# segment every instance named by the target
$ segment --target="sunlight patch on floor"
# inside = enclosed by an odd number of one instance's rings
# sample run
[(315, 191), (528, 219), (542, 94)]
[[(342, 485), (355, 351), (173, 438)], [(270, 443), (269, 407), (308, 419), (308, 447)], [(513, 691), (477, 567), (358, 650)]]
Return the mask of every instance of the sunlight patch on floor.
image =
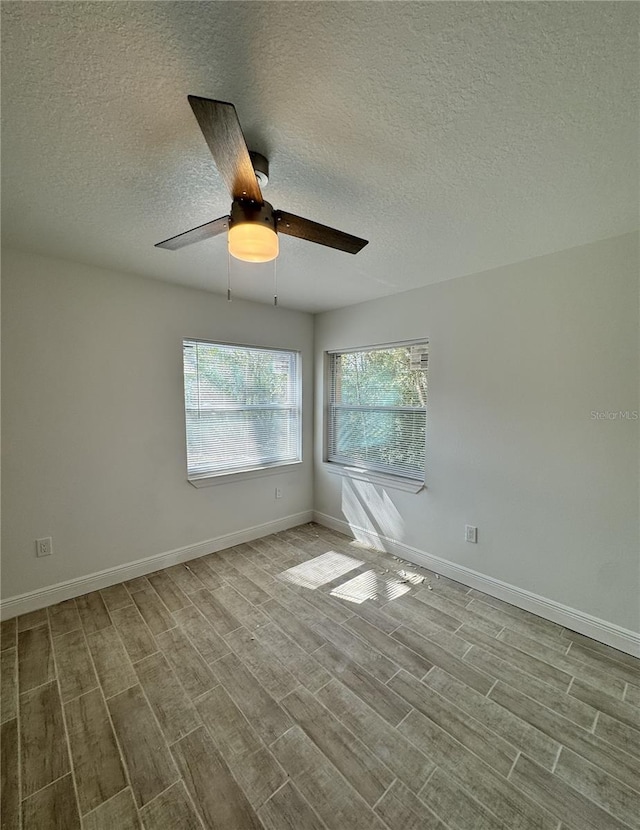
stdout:
[(330, 551), (308, 561), (285, 570), (279, 576), (282, 580), (313, 590), (357, 568), (363, 564), (362, 560), (356, 559), (334, 551)]
[(371, 569), (343, 583), (330, 592), (331, 596), (355, 603), (360, 604), (369, 599), (379, 599), (385, 601), (391, 601), (411, 591), (411, 585), (394, 578), (385, 578)]
[(425, 582), (426, 576), (415, 571), (405, 570), (401, 570), (396, 572), (402, 581), (410, 583), (412, 585), (419, 585)]

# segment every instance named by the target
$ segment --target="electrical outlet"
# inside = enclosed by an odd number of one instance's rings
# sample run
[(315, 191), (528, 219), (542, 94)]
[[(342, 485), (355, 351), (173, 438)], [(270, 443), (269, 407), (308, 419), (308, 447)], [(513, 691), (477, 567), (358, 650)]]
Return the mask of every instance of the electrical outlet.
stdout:
[(477, 543), (477, 527), (469, 525), (465, 525), (465, 541), (472, 543)]
[(275, 499), (281, 499), (282, 497), (282, 489), (278, 487), (276, 487), (275, 490)]
[(50, 556), (53, 552), (52, 537), (44, 537), (46, 538), (36, 539), (36, 556), (39, 557)]

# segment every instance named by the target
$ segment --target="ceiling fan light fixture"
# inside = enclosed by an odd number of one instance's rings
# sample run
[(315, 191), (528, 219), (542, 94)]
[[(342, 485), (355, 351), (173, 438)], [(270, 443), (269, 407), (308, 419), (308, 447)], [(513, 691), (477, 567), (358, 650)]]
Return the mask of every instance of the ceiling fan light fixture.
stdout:
[(267, 202), (257, 203), (251, 200), (237, 199), (233, 201), (229, 223), (228, 242), (230, 255), (243, 261), (257, 263), (272, 261), (279, 255), (279, 243), (276, 228), (276, 220), (272, 205)]
[(249, 152), (233, 103), (189, 95), (188, 100), (220, 173), (233, 199), (230, 215), (220, 217), (157, 243), (156, 247), (174, 251), (185, 246), (224, 233), (227, 229), (229, 252), (236, 258), (249, 262), (266, 262), (275, 260), (279, 252), (278, 232), (304, 240), (353, 254), (357, 254), (367, 244), (366, 240), (282, 210), (274, 210), (272, 205), (264, 201), (261, 190), (269, 180), (269, 164), (267, 158), (256, 152)]
[(231, 225), (228, 234), (229, 253), (239, 260), (257, 263), (270, 261), (276, 258), (279, 252), (279, 242), (277, 233), (267, 224), (256, 221), (251, 221)]

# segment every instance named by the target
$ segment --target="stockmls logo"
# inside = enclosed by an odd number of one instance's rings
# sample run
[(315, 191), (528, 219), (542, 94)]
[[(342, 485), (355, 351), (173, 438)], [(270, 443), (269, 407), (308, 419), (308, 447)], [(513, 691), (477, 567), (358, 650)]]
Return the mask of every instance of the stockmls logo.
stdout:
[(639, 418), (639, 412), (636, 410), (631, 411), (627, 410), (595, 411), (596, 410), (591, 410), (591, 420), (620, 420), (637, 421)]

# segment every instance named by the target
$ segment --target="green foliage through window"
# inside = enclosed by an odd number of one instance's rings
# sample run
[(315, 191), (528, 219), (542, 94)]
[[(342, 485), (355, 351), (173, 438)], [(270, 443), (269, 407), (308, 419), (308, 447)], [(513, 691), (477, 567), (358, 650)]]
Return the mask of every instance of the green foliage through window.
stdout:
[(299, 356), (297, 352), (185, 340), (183, 344), (184, 376), (188, 474), (190, 478), (261, 468), (300, 460), (300, 409)]
[(344, 464), (349, 464), (422, 480), (424, 473), (426, 435), (427, 368), (428, 348), (426, 343), (403, 346), (330, 354), (328, 446), (328, 460)]

